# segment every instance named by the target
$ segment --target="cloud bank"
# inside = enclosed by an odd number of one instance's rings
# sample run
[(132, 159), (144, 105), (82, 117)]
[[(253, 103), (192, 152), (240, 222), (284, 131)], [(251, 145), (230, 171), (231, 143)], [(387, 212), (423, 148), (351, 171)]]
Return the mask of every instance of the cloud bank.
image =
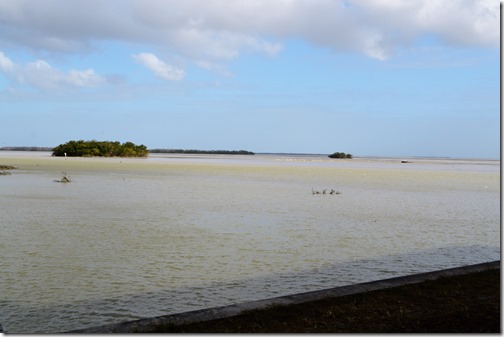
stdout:
[(91, 88), (107, 83), (107, 79), (97, 74), (93, 69), (81, 70), (71, 70), (66, 72), (56, 69), (44, 60), (38, 60), (22, 65), (16, 64), (12, 61), (2, 52), (0, 52), (0, 72), (4, 74), (14, 85), (29, 85), (44, 91), (57, 89), (60, 90), (71, 88)]
[[(440, 1), (422, 0), (252, 0), (107, 0), (2, 0), (0, 4), (0, 50), (10, 46), (25, 47), (35, 51), (66, 53), (92, 52), (97, 41), (118, 41), (153, 46), (159, 53), (174, 54), (196, 63), (210, 66), (234, 59), (244, 52), (257, 52), (273, 56), (282, 50), (282, 42), (286, 39), (301, 39), (312, 45), (337, 52), (344, 51), (360, 53), (379, 60), (384, 60), (392, 56), (400, 48), (407, 48), (424, 35), (434, 36), (447, 46), (458, 47), (497, 47), (499, 43), (499, 3), (494, 0), (446, 0)], [(153, 65), (153, 61), (140, 56), (141, 62)]]

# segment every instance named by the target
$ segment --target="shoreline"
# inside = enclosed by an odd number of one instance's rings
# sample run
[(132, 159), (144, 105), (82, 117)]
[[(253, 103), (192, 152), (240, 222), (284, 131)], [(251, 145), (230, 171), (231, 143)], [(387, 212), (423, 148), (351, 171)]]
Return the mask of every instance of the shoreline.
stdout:
[(253, 155), (221, 154), (196, 154), (174, 153), (154, 153), (144, 157), (102, 157), (98, 156), (92, 157), (62, 157), (52, 156), (52, 152), (36, 151), (0, 151), (0, 164), (7, 165), (12, 165), (12, 160), (41, 160), (53, 162), (95, 162), (112, 163), (116, 162), (127, 163), (175, 163), (190, 162), (213, 163), (225, 162), (229, 164), (254, 164), (261, 163), (265, 165), (280, 163), (291, 165), (321, 165), (325, 167), (358, 168), (366, 167), (370, 165), (379, 165), (379, 168), (417, 169), (428, 168), (433, 165), (450, 170), (452, 166), (465, 167), (486, 167), (493, 171), (493, 167), (500, 168), (500, 159), (453, 158), (419, 157), (362, 157), (356, 156), (351, 159), (331, 159), (325, 155), (311, 154), (287, 154), (257, 153)]
[[(401, 162), (401, 160), (408, 160), (408, 163), (415, 163), (434, 162), (439, 163), (447, 161), (464, 162), (481, 162), (500, 163), (500, 158), (473, 158), (451, 157), (429, 156), (413, 156), (409, 155), (401, 156), (375, 156), (369, 155), (359, 156), (357, 155), (350, 159), (343, 158), (339, 159), (330, 159), (327, 154), (293, 153), (254, 152), (254, 156), (275, 157), (280, 157), (291, 158), (295, 160), (303, 158), (315, 158), (338, 162), (339, 161), (373, 161), (382, 162), (384, 161)], [(147, 158), (151, 157), (156, 158), (192, 158), (190, 157), (204, 158), (208, 156), (210, 158), (225, 157), (229, 156), (231, 158), (249, 157), (249, 154), (229, 153), (210, 153), (213, 151), (207, 151), (202, 153), (164, 152), (156, 153), (158, 152), (149, 153), (148, 157), (102, 157), (98, 156), (92, 157), (67, 157), (70, 158), (83, 158), (126, 159)], [(15, 158), (20, 157), (24, 158), (31, 157), (37, 158), (46, 157), (52, 157), (52, 151), (39, 150), (35, 151), (5, 150), (0, 150), (0, 158), (4, 157), (8, 158), (10, 157)]]
[(211, 322), (222, 319), (228, 319), (254, 311), (263, 311), (269, 308), (277, 308), (281, 306), (295, 305), (328, 299), (335, 299), (350, 295), (364, 294), (375, 291), (398, 288), (405, 286), (421, 284), (428, 281), (433, 281), (494, 270), (500, 270), (500, 260), (495, 261), (459, 267), (380, 280), (333, 288), (278, 297), (230, 305), (155, 317), (110, 324), (89, 328), (66, 331), (70, 333), (136, 333), (151, 332), (164, 327), (169, 330), (184, 325)]

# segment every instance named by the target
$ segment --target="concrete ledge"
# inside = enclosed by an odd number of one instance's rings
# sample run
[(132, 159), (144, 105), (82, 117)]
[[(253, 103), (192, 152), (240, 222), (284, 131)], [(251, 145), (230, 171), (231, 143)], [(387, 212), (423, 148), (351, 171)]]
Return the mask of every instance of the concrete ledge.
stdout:
[(309, 292), (230, 305), (175, 314), (124, 322), (116, 324), (112, 324), (77, 330), (69, 331), (69, 333), (121, 333), (144, 332), (151, 330), (154, 327), (163, 324), (172, 324), (176, 325), (217, 319), (235, 316), (240, 314), (245, 311), (265, 308), (272, 305), (285, 305), (302, 303), (321, 299), (329, 297), (337, 297), (406, 285), (420, 283), (429, 280), (435, 280), (441, 278), (461, 275), (490, 270), (500, 269), (500, 260), (491, 262), (448, 269), (381, 280)]

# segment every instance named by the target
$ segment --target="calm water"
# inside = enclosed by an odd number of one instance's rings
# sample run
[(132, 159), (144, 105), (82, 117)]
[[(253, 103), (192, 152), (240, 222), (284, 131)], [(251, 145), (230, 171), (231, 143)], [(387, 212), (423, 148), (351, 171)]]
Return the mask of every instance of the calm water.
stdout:
[[(51, 158), (48, 153), (24, 153), (0, 152), (0, 164), (19, 166), (10, 176), (0, 176), (0, 322), (8, 333), (56, 332), (234, 303), (500, 259), (500, 189), (498, 161), (409, 159), (414, 163), (400, 164), (400, 159), (360, 158), (349, 160), (331, 160), (323, 156), (218, 156), (158, 155), (145, 159)], [(339, 195), (312, 195), (312, 189), (341, 191)], [(61, 177), (65, 171), (74, 181), (63, 185), (52, 181)]]

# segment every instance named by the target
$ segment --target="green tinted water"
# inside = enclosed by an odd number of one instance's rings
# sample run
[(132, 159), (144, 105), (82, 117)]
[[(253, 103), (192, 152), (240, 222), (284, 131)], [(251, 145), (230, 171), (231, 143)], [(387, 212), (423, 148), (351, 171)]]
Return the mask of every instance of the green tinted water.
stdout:
[[(36, 155), (1, 153), (0, 164), (19, 166), (10, 176), (0, 176), (0, 271), (0, 322), (7, 332), (55, 332), (246, 301), (498, 259), (500, 242), (499, 163), (494, 161), (425, 160), (405, 165), (398, 160), (360, 159), (336, 161), (314, 156), (297, 157), (273, 156), (153, 156), (147, 159), (52, 158), (46, 154)], [(340, 190), (340, 195), (312, 195), (312, 190)], [(61, 177), (65, 171), (74, 182), (65, 184), (52, 182)]]

